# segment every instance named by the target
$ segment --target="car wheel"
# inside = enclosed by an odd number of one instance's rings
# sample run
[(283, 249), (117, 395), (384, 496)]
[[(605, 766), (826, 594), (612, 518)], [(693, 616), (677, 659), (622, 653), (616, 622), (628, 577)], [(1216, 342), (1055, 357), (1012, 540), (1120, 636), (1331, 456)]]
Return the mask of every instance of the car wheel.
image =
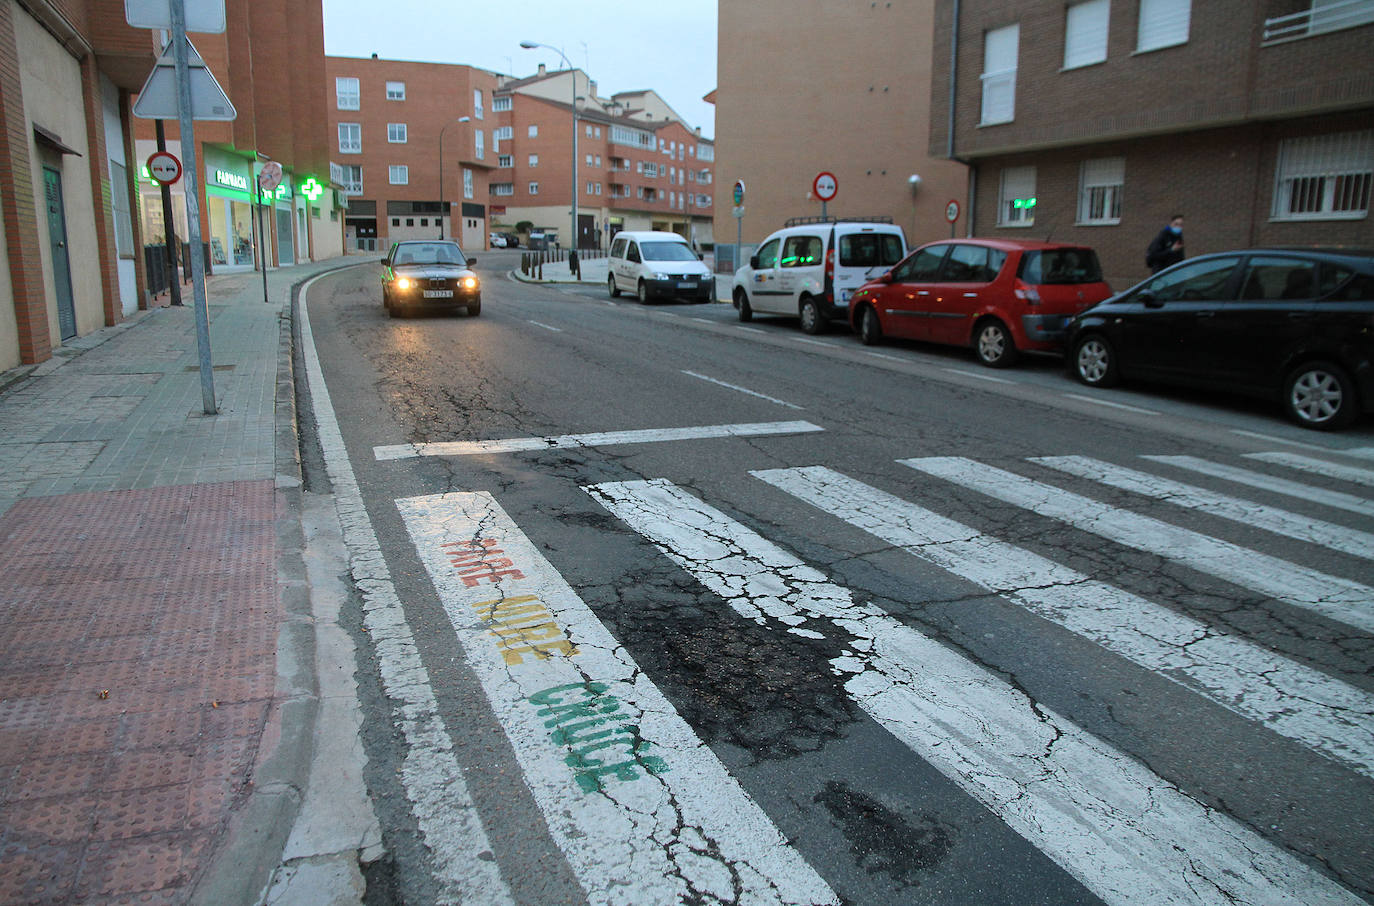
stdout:
[(862, 343), (870, 346), (879, 344), (882, 340), (882, 328), (876, 312), (872, 306), (865, 305), (860, 313), (859, 326), (859, 337)]
[(622, 294), (616, 285), (614, 275), (612, 274), (608, 276), (608, 290), (610, 298), (617, 298)]
[(468, 316), (475, 317), (479, 315), (481, 311), (481, 304), (480, 299), (467, 305), (467, 310), (466, 308)]
[(813, 298), (808, 296), (802, 299), (799, 310), (800, 326), (805, 333), (816, 335), (824, 332), (826, 324), (818, 306)]
[(1074, 346), (1071, 363), (1076, 378), (1086, 385), (1098, 387), (1109, 387), (1119, 383), (1119, 371), (1113, 348), (1105, 338), (1097, 334), (1088, 334), (1079, 339)]
[(642, 304), (647, 304), (649, 300), (647, 285), (643, 280), (639, 280), (637, 287), (637, 295), (638, 301)]
[(1010, 366), (1017, 359), (1017, 351), (1014, 341), (1005, 325), (1000, 320), (989, 318), (978, 325), (975, 331), (974, 348), (980, 362), (988, 367), (999, 368)]
[(746, 323), (752, 321), (753, 315), (752, 309), (747, 294), (743, 289), (738, 289), (735, 294), (734, 303), (737, 310), (738, 320)]
[(1356, 418), (1357, 402), (1353, 384), (1346, 372), (1337, 365), (1322, 360), (1302, 364), (1290, 374), (1284, 385), (1283, 398), (1284, 407), (1290, 418), (1301, 426), (1318, 430), (1333, 430), (1347, 426)]

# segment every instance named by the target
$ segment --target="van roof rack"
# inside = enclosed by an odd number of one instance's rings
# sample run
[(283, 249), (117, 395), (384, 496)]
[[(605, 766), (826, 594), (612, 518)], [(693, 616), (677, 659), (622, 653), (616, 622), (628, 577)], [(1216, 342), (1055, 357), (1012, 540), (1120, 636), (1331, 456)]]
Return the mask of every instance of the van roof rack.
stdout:
[(815, 216), (795, 217), (786, 220), (784, 226), (789, 227), (812, 224), (825, 223), (860, 222), (884, 223), (889, 224), (893, 223), (893, 217), (882, 215), (875, 216), (825, 217)]

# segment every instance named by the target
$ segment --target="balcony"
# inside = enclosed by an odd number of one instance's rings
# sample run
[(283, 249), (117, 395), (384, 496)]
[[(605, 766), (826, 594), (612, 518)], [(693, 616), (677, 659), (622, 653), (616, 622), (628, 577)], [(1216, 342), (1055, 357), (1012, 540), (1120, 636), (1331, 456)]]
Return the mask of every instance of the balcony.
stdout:
[(1268, 46), (1359, 26), (1374, 22), (1374, 0), (1314, 0), (1311, 9), (1288, 15), (1271, 18), (1265, 22), (1261, 46)]

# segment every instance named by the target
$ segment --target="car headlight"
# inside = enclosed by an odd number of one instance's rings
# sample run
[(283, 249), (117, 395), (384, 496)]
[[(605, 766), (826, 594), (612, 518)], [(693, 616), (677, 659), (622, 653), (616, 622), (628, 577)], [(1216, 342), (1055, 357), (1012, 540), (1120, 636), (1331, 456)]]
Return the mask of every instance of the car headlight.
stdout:
[(403, 290), (411, 289), (412, 283), (408, 278), (401, 277), (396, 280), (396, 285), (398, 289)]
[(655, 273), (651, 275), (652, 279), (661, 281), (669, 279), (669, 275), (662, 273)]
[(462, 278), (461, 283), (462, 288), (466, 290), (475, 290), (478, 285), (478, 281), (476, 277), (469, 276)]

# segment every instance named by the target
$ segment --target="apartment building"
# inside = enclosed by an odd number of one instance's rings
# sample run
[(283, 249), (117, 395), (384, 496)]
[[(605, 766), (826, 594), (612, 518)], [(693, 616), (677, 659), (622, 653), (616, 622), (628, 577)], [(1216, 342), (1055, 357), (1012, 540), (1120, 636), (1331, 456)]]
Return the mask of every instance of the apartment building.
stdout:
[[(830, 216), (884, 216), (903, 226), (911, 241), (925, 241), (951, 235), (943, 214), (950, 199), (965, 203), (965, 167), (930, 149), (930, 107), (935, 16), (933, 0), (839, 4), (822, 0), (720, 0), (716, 108), (716, 169), (726, 198), (737, 180), (745, 183), (746, 193), (740, 233), (747, 250), (791, 217), (821, 215), (822, 202), (810, 194), (816, 175), (824, 170), (837, 176), (838, 194), (825, 208)], [(727, 267), (737, 232), (732, 205), (721, 204), (714, 213), (718, 263)]]
[[(512, 230), (515, 224), (528, 221), (536, 231), (557, 234), (562, 245), (573, 227), (570, 207), (576, 169), (577, 209), (576, 246), (583, 249), (608, 248), (610, 237), (623, 229), (673, 231), (701, 246), (713, 243), (714, 179), (714, 143), (688, 124), (653, 90), (632, 91), (601, 97), (596, 82), (578, 69), (549, 72), (543, 65), (530, 78), (504, 81), (495, 93), (497, 166), (491, 175), (492, 217), (497, 229)], [(577, 136), (574, 167), (574, 122)]]
[(1187, 255), (1257, 245), (1374, 247), (1374, 224), (1369, 215), (1374, 163), (1374, 3), (1368, 0), (1088, 0), (1070, 3), (1026, 0), (938, 0), (936, 12), (929, 152), (968, 163), (973, 178), (969, 226), (980, 235), (1068, 240), (1096, 247), (1112, 285), (1121, 289), (1146, 275), (1145, 247), (1171, 214), (1184, 213)]
[[(64, 342), (120, 321), (148, 302), (144, 247), (163, 237), (160, 192), (141, 171), (154, 146), (152, 123), (132, 117), (132, 104), (159, 56), (156, 32), (126, 25), (123, 4), (101, 0), (0, 0), (0, 281), (0, 370), (45, 361)], [(298, 196), (300, 184), (329, 185), (323, 114), (323, 35), (321, 9), (274, 0), (239, 0), (228, 5), (228, 31), (221, 35), (193, 35), (193, 39), (239, 112), (235, 123), (197, 124), (203, 190), (201, 227), (208, 245), (232, 255), (236, 218), (229, 205), (250, 201), (247, 189), (264, 156), (281, 161), (292, 176), (274, 203), (288, 212), (273, 231), (290, 239), (290, 261), (299, 255), (327, 256), (341, 248), (341, 223), (330, 233), (329, 198)], [(185, 206), (178, 183), (174, 205), (180, 238), (186, 238)], [(175, 121), (166, 124), (172, 150), (180, 151)], [(249, 264), (257, 244), (248, 238)]]
[(349, 250), (384, 251), (395, 241), (418, 238), (455, 238), (467, 250), (485, 249), (490, 224), (488, 194), (489, 175), (496, 165), (495, 73), (464, 65), (390, 60), (372, 58), (325, 57), (331, 149), (349, 205), (345, 234)]

